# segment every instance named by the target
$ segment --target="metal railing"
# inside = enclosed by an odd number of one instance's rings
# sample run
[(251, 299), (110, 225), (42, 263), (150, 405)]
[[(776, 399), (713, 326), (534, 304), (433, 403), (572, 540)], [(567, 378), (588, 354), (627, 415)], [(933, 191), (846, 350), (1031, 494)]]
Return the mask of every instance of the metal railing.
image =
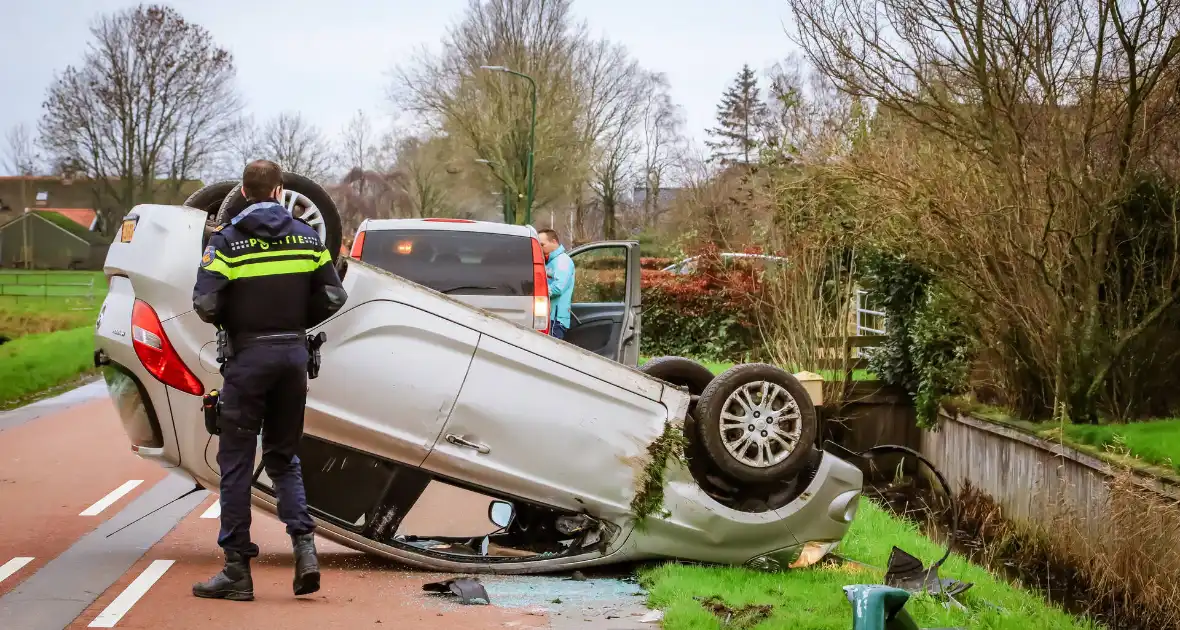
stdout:
[(96, 297), (95, 276), (90, 274), (84, 279), (78, 273), (26, 272), (17, 273), (0, 271), (0, 300), (10, 300), (19, 304), (23, 300), (61, 300), (69, 303), (65, 306), (67, 310), (87, 310), (94, 307)]
[[(856, 335), (861, 336), (868, 334), (881, 336), (886, 334), (886, 312), (868, 308), (868, 292), (864, 290), (856, 290)], [(872, 323), (880, 327), (875, 328), (870, 326), (868, 320), (873, 319)]]

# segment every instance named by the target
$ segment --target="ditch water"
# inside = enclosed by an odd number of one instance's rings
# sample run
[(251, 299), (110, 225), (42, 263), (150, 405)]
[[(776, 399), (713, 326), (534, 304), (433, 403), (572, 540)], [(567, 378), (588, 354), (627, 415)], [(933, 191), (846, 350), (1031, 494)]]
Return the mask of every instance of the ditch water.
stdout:
[[(1007, 526), (974, 515), (994, 513), (993, 506), (987, 498), (967, 490), (955, 497), (960, 516), (956, 525), (946, 492), (930, 477), (919, 474), (897, 474), (905, 468), (900, 459), (890, 456), (886, 467), (879, 460), (867, 476), (866, 496), (889, 509), (894, 514), (918, 525), (924, 534), (977, 564), (1010, 582), (1037, 593), (1051, 603), (1074, 615), (1087, 618), (1111, 630), (1157, 630), (1160, 626), (1143, 621), (1143, 611), (1132, 601), (1126, 601), (1107, 593), (1095, 592), (1081, 571), (1045, 554), (1013, 534)], [(940, 572), (940, 577), (953, 578), (957, 576)]]

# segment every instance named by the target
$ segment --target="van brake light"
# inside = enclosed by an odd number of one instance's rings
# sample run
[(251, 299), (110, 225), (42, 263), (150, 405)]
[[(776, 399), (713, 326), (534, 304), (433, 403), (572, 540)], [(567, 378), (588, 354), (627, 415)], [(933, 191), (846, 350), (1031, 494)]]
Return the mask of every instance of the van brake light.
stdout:
[(534, 238), (532, 242), (534, 278), (533, 328), (545, 334), (549, 334), (550, 322), (550, 306), (548, 284), (545, 266), (545, 259), (538, 240)]
[(203, 395), (204, 389), (200, 381), (184, 363), (170, 343), (162, 328), (162, 324), (154, 310), (147, 303), (137, 299), (134, 305), (132, 316), (132, 332), (133, 346), (137, 356), (148, 371), (157, 379), (163, 383), (186, 393), (198, 396)]
[(359, 231), (354, 238), (354, 239), (350, 253), (350, 257), (354, 259), (360, 260), (362, 254), (365, 238), (366, 231)]

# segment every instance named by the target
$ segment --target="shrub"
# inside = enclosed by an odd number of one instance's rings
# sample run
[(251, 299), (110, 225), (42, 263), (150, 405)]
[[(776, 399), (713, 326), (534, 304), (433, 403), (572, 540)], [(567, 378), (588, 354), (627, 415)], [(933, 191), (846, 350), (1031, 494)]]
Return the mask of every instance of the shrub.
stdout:
[(870, 370), (886, 383), (905, 389), (914, 399), (919, 425), (929, 428), (936, 426), (938, 406), (947, 395), (959, 393), (966, 388), (975, 339), (958, 304), (926, 271), (903, 257), (871, 253), (863, 262), (867, 271), (863, 283), (881, 299), (887, 319), (887, 340), (869, 356)]
[[(642, 350), (645, 355), (675, 355), (722, 361), (738, 361), (759, 354), (755, 309), (761, 289), (761, 279), (757, 270), (749, 264), (731, 262), (723, 265), (716, 249), (710, 248), (698, 253), (702, 258), (694, 273), (679, 275), (659, 270), (671, 263), (672, 259), (644, 258), (641, 280), (643, 299)], [(620, 265), (612, 266), (592, 261), (589, 265), (578, 266), (574, 302), (618, 301), (625, 292), (623, 272)]]

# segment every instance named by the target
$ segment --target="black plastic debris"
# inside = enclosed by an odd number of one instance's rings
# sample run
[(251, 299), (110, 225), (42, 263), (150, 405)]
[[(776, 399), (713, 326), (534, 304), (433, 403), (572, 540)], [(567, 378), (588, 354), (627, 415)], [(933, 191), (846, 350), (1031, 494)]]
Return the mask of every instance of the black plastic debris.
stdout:
[(462, 604), (478, 604), (477, 600), (482, 600), (483, 605), (490, 604), (490, 599), (485, 588), (478, 578), (470, 577), (459, 577), (439, 582), (429, 583), (422, 586), (424, 591), (437, 593), (445, 595), (450, 594), (457, 596)]
[(964, 583), (952, 578), (942, 578), (938, 576), (941, 560), (927, 569), (919, 559), (894, 545), (889, 559), (884, 581), (885, 585), (902, 589), (914, 594), (927, 593), (936, 595), (943, 594), (957, 596), (971, 588), (974, 583)]

